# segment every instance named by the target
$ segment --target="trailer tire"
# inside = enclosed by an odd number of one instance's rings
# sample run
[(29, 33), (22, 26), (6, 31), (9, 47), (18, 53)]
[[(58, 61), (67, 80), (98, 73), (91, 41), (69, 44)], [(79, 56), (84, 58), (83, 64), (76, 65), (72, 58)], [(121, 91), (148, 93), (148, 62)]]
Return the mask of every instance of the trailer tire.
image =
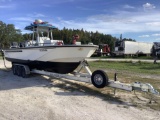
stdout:
[(20, 76), (21, 76), (21, 66), (19, 65), (17, 65), (17, 75)]
[(16, 65), (12, 65), (12, 69), (13, 75), (16, 75)]
[(27, 78), (28, 76), (28, 74), (26, 74), (26, 71), (24, 67), (22, 67), (21, 71), (22, 69), (22, 75), (20, 75), (24, 78)]
[(18, 67), (19, 66), (15, 65), (15, 75), (18, 75)]
[(95, 87), (100, 88), (104, 88), (107, 84), (108, 86), (108, 77), (106, 73), (104, 71), (100, 70), (97, 70), (93, 72), (91, 78), (92, 83)]

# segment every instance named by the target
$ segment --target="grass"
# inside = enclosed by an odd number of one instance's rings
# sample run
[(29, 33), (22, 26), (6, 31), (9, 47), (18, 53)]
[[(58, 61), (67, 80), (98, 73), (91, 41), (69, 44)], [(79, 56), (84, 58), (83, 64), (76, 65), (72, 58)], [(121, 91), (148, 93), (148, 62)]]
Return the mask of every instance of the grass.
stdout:
[(90, 66), (93, 68), (100, 68), (102, 69), (113, 70), (127, 72), (140, 73), (147, 74), (151, 74), (160, 75), (160, 64), (146, 63), (140, 61), (135, 63), (131, 62), (133, 61), (127, 62), (114, 62), (106, 61), (108, 62), (104, 61), (98, 61), (96, 62), (89, 62)]
[(113, 56), (115, 57), (109, 56), (103, 56), (99, 57), (95, 56), (92, 56), (92, 58), (97, 58), (101, 59), (110, 58), (116, 58), (125, 59), (123, 58), (128, 59), (153, 59), (153, 57), (151, 56)]

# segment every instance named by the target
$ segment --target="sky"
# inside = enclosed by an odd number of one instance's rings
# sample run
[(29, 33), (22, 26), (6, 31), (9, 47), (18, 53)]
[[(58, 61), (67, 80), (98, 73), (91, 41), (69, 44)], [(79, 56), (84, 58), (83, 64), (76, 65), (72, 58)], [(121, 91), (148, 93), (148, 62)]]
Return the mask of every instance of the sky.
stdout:
[(139, 42), (160, 42), (160, 0), (0, 0), (0, 20), (7, 24), (14, 24), (17, 29), (21, 29), (22, 33), (26, 33), (29, 31), (24, 30), (25, 26), (29, 25), (35, 21), (35, 19), (39, 19), (50, 22), (53, 25), (60, 29), (66, 28), (71, 29), (83, 29), (83, 30), (96, 32), (97, 31), (104, 34), (109, 34), (115, 37), (119, 38), (121, 33), (123, 38), (130, 38), (135, 40)]

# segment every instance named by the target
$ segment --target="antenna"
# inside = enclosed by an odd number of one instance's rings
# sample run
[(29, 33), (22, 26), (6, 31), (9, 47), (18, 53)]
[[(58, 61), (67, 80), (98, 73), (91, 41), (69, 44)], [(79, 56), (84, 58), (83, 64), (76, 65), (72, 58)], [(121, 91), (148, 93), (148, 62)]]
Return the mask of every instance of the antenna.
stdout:
[(120, 36), (120, 41), (122, 41), (122, 33)]

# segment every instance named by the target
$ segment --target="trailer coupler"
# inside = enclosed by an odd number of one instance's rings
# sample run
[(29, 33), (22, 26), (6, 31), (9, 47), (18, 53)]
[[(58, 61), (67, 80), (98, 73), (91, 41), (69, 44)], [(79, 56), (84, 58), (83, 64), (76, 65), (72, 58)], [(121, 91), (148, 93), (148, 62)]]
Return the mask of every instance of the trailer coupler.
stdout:
[(160, 95), (160, 93), (155, 89), (154, 88), (151, 84), (147, 83), (136, 82), (131, 84), (132, 88), (132, 90), (135, 90), (145, 92), (151, 93), (156, 95)]
[(160, 94), (151, 84), (147, 83), (136, 82), (129, 84), (122, 83), (117, 80), (117, 73), (115, 73), (114, 76), (114, 81), (110, 81), (108, 85), (109, 86), (115, 88), (114, 93), (115, 95), (115, 92), (116, 88), (128, 91), (133, 91), (137, 90), (138, 91), (145, 92), (157, 95), (160, 95)]

